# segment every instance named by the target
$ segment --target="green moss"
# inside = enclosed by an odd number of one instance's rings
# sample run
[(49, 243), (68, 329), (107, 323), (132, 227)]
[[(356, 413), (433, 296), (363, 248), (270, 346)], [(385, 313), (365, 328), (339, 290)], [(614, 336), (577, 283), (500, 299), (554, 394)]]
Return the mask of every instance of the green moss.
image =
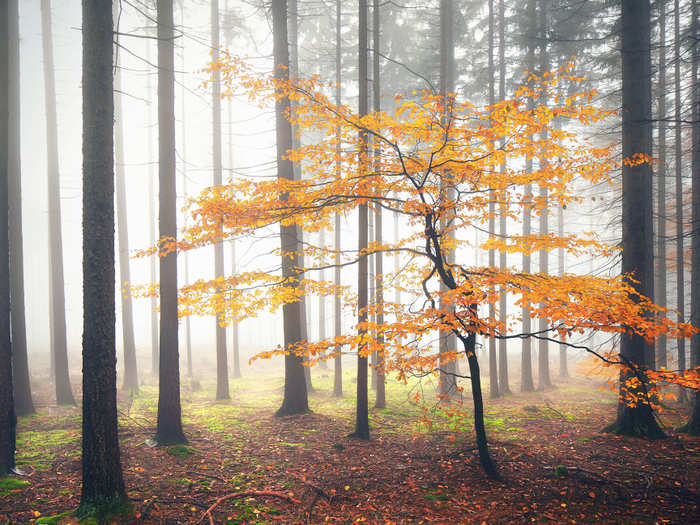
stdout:
[(560, 477), (566, 477), (568, 473), (568, 470), (566, 466), (562, 465), (558, 465), (554, 467), (554, 472), (555, 476)]
[(194, 448), (183, 445), (176, 445), (167, 449), (167, 453), (172, 456), (176, 457), (180, 457), (182, 458), (191, 456), (197, 453)]
[(0, 490), (12, 490), (19, 489), (26, 486), (30, 484), (29, 481), (17, 479), (17, 478), (6, 477), (4, 478), (0, 478)]
[(128, 499), (114, 495), (113, 497), (90, 503), (84, 503), (76, 510), (75, 515), (80, 518), (80, 525), (101, 525), (118, 521), (122, 518), (128, 518), (132, 516), (133, 512), (133, 506)]
[(61, 519), (70, 517), (73, 513), (71, 511), (67, 511), (62, 513), (51, 516), (42, 517), (33, 522), (38, 525), (40, 524), (49, 525), (58, 525)]

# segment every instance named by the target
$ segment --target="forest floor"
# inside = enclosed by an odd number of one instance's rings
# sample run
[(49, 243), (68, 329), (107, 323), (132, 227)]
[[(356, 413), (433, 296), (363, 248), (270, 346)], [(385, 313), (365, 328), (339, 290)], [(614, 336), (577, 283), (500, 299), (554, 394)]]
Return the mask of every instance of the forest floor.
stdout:
[[(673, 405), (661, 415), (670, 437), (654, 442), (600, 433), (602, 428), (615, 418), (616, 395), (579, 376), (551, 391), (511, 395), (486, 402), (486, 421), (491, 450), (504, 481), (487, 480), (481, 469), (474, 446), (469, 393), (465, 392), (464, 405), (453, 402), (447, 410), (434, 402), (434, 383), (424, 381), (419, 385), (388, 382), (388, 408), (371, 410), (372, 441), (359, 441), (348, 437), (354, 422), (354, 382), (346, 376), (344, 398), (334, 399), (329, 372), (313, 369), (315, 391), (310, 397), (312, 414), (278, 419), (273, 415), (281, 400), (281, 376), (231, 379), (231, 402), (213, 402), (214, 382), (203, 380), (196, 390), (190, 380), (183, 380), (183, 422), (189, 442), (185, 447), (151, 447), (147, 442), (155, 432), (157, 388), (145, 384), (134, 398), (120, 391), (120, 432), (123, 469), (129, 496), (134, 505), (134, 516), (119, 523), (169, 524), (316, 523), (655, 523), (695, 524), (700, 513), (700, 440), (672, 431), (683, 421), (686, 411)], [(80, 408), (50, 406), (50, 391), (37, 393), (40, 409), (37, 414), (19, 419), (17, 447), (18, 465), (27, 475), (0, 480), (0, 524), (77, 523), (69, 516), (51, 518), (76, 509), (80, 498)], [(208, 517), (204, 513), (221, 498), (234, 493), (249, 493), (220, 502)], [(412, 397), (422, 388), (427, 405), (421, 409)]]

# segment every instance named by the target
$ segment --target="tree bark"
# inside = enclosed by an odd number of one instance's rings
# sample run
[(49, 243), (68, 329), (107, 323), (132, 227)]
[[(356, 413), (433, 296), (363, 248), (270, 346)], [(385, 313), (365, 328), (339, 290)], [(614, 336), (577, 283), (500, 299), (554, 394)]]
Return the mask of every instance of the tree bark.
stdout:
[[(521, 391), (530, 392), (534, 390), (534, 384), (532, 372), (532, 340), (526, 336), (522, 341), (521, 386)], [(536, 0), (529, 0), (527, 5), (528, 19), (528, 39), (527, 64), (528, 71), (534, 71), (536, 67), (535, 63), (536, 31), (537, 22), (536, 17)], [(529, 183), (525, 188), (524, 198), (526, 203), (523, 209), (523, 235), (528, 237), (531, 233), (531, 212), (529, 203), (532, 199), (532, 188)], [(530, 334), (532, 330), (529, 302), (524, 302), (522, 308), (522, 334)], [(531, 273), (531, 258), (529, 254), (523, 253), (523, 272), (527, 274)], [(532, 172), (533, 168), (532, 156), (527, 156), (525, 168), (526, 172)], [(532, 110), (534, 106), (531, 98), (528, 105)]]
[(57, 404), (75, 405), (75, 402), (70, 384), (67, 345), (62, 240), (59, 171), (57, 136), (56, 96), (55, 92), (50, 0), (41, 0), (42, 39), (44, 58), (44, 78), (46, 113), (47, 143), (49, 242), (49, 276), (51, 292), (52, 352), (54, 357), (56, 398)]
[[(538, 32), (540, 43), (540, 63), (541, 75), (549, 71), (549, 59), (547, 47), (547, 4), (548, 0), (539, 0), (540, 4), (539, 21), (539, 28)], [(549, 357), (549, 345), (547, 339), (539, 339), (538, 344), (538, 371), (539, 389), (544, 390), (552, 387), (550, 376)], [(539, 273), (544, 274), (549, 273), (548, 249), (541, 249), (539, 253)], [(548, 211), (546, 208), (540, 212), (539, 233), (545, 235), (549, 233), (548, 220)], [(543, 334), (548, 328), (547, 318), (540, 317), (538, 321), (538, 331)], [(539, 198), (546, 202), (548, 198), (548, 191), (546, 186), (540, 186)], [(549, 138), (546, 129), (540, 138), (544, 141)], [(546, 96), (544, 96), (539, 104), (547, 105)], [(546, 159), (542, 156), (539, 163), (546, 164)]]
[(8, 88), (9, 92), (8, 183), (9, 207), (11, 323), (12, 356), (15, 412), (19, 417), (36, 412), (32, 398), (27, 349), (24, 284), (21, 174), (20, 149), (20, 68), (19, 11), (18, 0), (9, 0), (8, 5), (9, 69)]
[[(174, 28), (172, 0), (159, 0), (157, 4), (158, 42), (158, 83), (159, 179), (159, 219), (160, 241), (177, 238), (177, 224), (174, 89)], [(160, 446), (186, 442), (182, 427), (181, 416), (179, 359), (177, 259), (176, 252), (159, 257), (160, 275), (159, 392), (157, 427), (155, 440)]]
[[(699, 76), (700, 64), (700, 46), (698, 42), (700, 31), (698, 18), (700, 14), (698, 9), (697, 0), (692, 0), (692, 9), (691, 13), (692, 23), (691, 27), (692, 55), (692, 120), (692, 185), (692, 234), (691, 238), (692, 246), (691, 305), (691, 325), (700, 327), (700, 233), (698, 229), (700, 225), (700, 80)], [(693, 435), (700, 435), (700, 390), (696, 389), (692, 395), (694, 403), (692, 413), (686, 430)], [(691, 338), (691, 368), (700, 367), (700, 335), (696, 334)]]
[[(351, 437), (366, 440), (370, 439), (368, 412), (368, 362), (364, 340), (367, 336), (368, 278), (368, 259), (366, 252), (368, 245), (368, 210), (367, 203), (359, 204), (358, 217), (358, 251), (359, 255), (358, 268), (358, 337), (360, 341), (358, 345), (356, 414), (355, 430)], [(359, 0), (358, 51), (359, 73), (359, 115), (364, 117), (368, 112), (368, 59), (367, 55), (368, 41), (368, 13), (367, 0)], [(362, 177), (368, 154), (368, 138), (366, 132), (360, 131), (359, 162), (361, 173), (357, 174)]]
[[(443, 126), (446, 126), (451, 117), (450, 110), (447, 106), (449, 95), (455, 91), (454, 35), (453, 25), (455, 12), (452, 0), (441, 0), (440, 5), (440, 94), (445, 106), (443, 117)], [(457, 387), (455, 375), (456, 369), (456, 363), (454, 359), (444, 359), (440, 358), (440, 385), (439, 394), (445, 398), (449, 398), (457, 393)], [(441, 328), (439, 332), (439, 353), (442, 354), (456, 350), (455, 337), (452, 330)], [(451, 239), (455, 236), (450, 231), (454, 222), (454, 216), (448, 212), (444, 216), (441, 225), (444, 237)], [(442, 184), (440, 197), (448, 202), (454, 202), (456, 197), (454, 188)], [(454, 306), (443, 299), (440, 306), (443, 312), (454, 312)], [(454, 264), (455, 254), (453, 249), (449, 249), (445, 255), (448, 264)], [(445, 295), (448, 289), (441, 281), (441, 292)]]
[(15, 467), (15, 439), (16, 419), (13, 396), (12, 355), (10, 332), (10, 245), (8, 233), (9, 223), (8, 171), (9, 143), (9, 81), (10, 77), (9, 62), (9, 15), (8, 2), (0, 2), (0, 478)]
[[(121, 298), (122, 320), (122, 336), (124, 364), (123, 390), (138, 391), (138, 376), (134, 335), (133, 310), (130, 289), (130, 271), (127, 209), (123, 135), (124, 131), (123, 120), (121, 86), (121, 71), (119, 67), (118, 53), (116, 60), (117, 66), (114, 75), (114, 100), (115, 128), (114, 149), (115, 161), (118, 241), (119, 261), (119, 281), (121, 285), (117, 290)], [(119, 6), (118, 2), (113, 2), (113, 9), (118, 13)], [(115, 35), (115, 39), (119, 39), (119, 35)]]
[[(283, 304), (283, 321), (284, 343), (289, 352), (285, 357), (285, 378), (283, 403), (276, 415), (283, 416), (309, 412), (303, 357), (294, 352), (302, 341), (302, 331), (304, 302), (298, 302)], [(287, 32), (287, 0), (281, 0), (271, 3), (273, 26), (273, 52), (275, 68), (275, 78), (285, 81), (289, 79), (289, 52)], [(290, 101), (288, 97), (280, 97), (275, 103), (277, 164), (279, 179), (295, 180), (293, 164), (285, 157), (288, 150), (292, 149), (292, 127), (286, 117), (290, 109)], [(284, 279), (299, 279), (298, 229), (295, 225), (288, 226), (280, 225), (282, 273)]]
[[(658, 259), (654, 301), (658, 306), (667, 307), (667, 290), (666, 281), (667, 277), (666, 258), (666, 222), (667, 218), (666, 205), (666, 125), (665, 121), (666, 117), (666, 0), (659, 0), (656, 5), (659, 10), (659, 35), (658, 82), (657, 93), (658, 98), (657, 109), (659, 117), (658, 126), (658, 149), (657, 190), (657, 229), (656, 238)], [(667, 340), (665, 334), (661, 334), (656, 341), (655, 355), (656, 361), (650, 359), (650, 366), (667, 367)]]
[[(342, 75), (341, 68), (342, 64), (341, 59), (341, 0), (336, 0), (336, 37), (335, 58), (336, 76), (335, 101), (336, 105), (341, 105), (341, 80)], [(335, 252), (334, 285), (338, 288), (341, 284), (340, 254), (341, 250), (340, 214), (334, 213), (334, 246)], [(334, 388), (333, 393), (335, 397), (342, 397), (343, 393), (342, 378), (342, 346), (338, 345), (335, 349), (336, 354), (334, 358)], [(337, 339), (342, 333), (342, 321), (341, 298), (339, 293), (334, 293), (334, 334)], [(336, 149), (336, 177), (341, 178), (341, 164), (340, 157), (341, 153), (340, 132), (340, 126), (336, 131), (338, 142)]]
[(112, 0), (83, 0), (83, 62), (82, 66), (83, 106), (83, 358), (82, 486), (80, 506), (77, 512), (81, 515), (96, 515), (120, 509), (128, 501), (123, 480), (118, 439), (115, 312), (114, 194), (113, 120), (114, 116), (113, 81), (113, 33)]
[[(623, 0), (621, 13), (622, 91), (622, 152), (624, 160), (631, 158), (636, 154), (651, 155), (651, 62), (650, 39), (650, 0)], [(634, 166), (623, 164), (622, 173), (623, 180), (622, 191), (622, 273), (633, 277), (637, 282), (630, 282), (637, 292), (647, 297), (653, 297), (653, 233), (651, 165), (645, 162)], [(608, 429), (621, 434), (649, 437), (662, 437), (663, 433), (656, 420), (649, 404), (643, 401), (632, 406), (621, 400), (618, 404), (617, 422)], [(635, 367), (637, 374), (644, 375), (643, 369), (649, 366), (650, 345), (642, 336), (622, 334), (620, 354), (623, 361)], [(632, 370), (623, 370), (620, 375), (620, 385), (635, 374)]]
[[(213, 184), (216, 188), (222, 185), (222, 152), (221, 119), (220, 72), (216, 68), (211, 84), (212, 88), (213, 153)], [(222, 316), (217, 316), (215, 320), (215, 328), (217, 371), (217, 379), (216, 400), (230, 399), (228, 376), (228, 368), (226, 342), (226, 328)], [(212, 61), (216, 63), (219, 59), (220, 36), (218, 0), (211, 0), (211, 35)], [(217, 242), (214, 246), (214, 272), (217, 279), (224, 278), (224, 265), (223, 242)], [(221, 294), (221, 288), (217, 286), (217, 294)]]

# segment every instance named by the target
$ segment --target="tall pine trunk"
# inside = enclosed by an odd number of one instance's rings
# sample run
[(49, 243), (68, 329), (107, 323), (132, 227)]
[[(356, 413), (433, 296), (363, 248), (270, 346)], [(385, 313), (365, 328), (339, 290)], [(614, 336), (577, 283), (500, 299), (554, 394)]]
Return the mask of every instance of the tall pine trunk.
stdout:
[[(302, 330), (304, 301), (283, 304), (283, 327), (285, 348), (290, 350), (285, 357), (285, 373), (284, 396), (282, 406), (277, 412), (278, 417), (308, 412), (307, 388), (302, 355), (297, 355), (298, 345), (303, 341)], [(278, 178), (290, 180), (295, 178), (293, 166), (290, 160), (286, 158), (286, 152), (292, 148), (292, 127), (286, 116), (290, 110), (290, 101), (288, 97), (281, 97), (275, 101), (276, 143)], [(289, 79), (289, 52), (287, 30), (287, 0), (281, 0), (272, 3), (274, 73), (276, 78), (285, 81)], [(298, 228), (293, 225), (287, 226), (280, 224), (282, 274), (284, 279), (299, 279), (299, 249)]]
[[(157, 222), (155, 205), (154, 174), (153, 166), (156, 162), (154, 157), (153, 146), (154, 139), (153, 134), (154, 125), (153, 118), (154, 95), (151, 83), (151, 75), (149, 74), (146, 79), (148, 97), (148, 120), (147, 124), (148, 132), (148, 175), (147, 190), (148, 194), (149, 242), (150, 246), (154, 246), (157, 241), (155, 227)], [(159, 332), (157, 307), (158, 299), (153, 295), (150, 300), (151, 355), (151, 372), (154, 377), (159, 377)], [(156, 269), (158, 257), (150, 257), (150, 282), (155, 284), (157, 275)], [(146, 45), (146, 60), (151, 64), (150, 48), (150, 41)], [(150, 23), (149, 18), (145, 22)]]
[[(362, 202), (359, 206), (358, 216), (358, 341), (357, 379), (356, 414), (355, 430), (351, 436), (360, 439), (369, 440), (370, 436), (368, 414), (368, 367), (367, 350), (362, 342), (366, 340), (368, 316), (367, 310), (368, 304), (368, 258), (366, 252), (368, 245), (368, 205)], [(364, 117), (368, 112), (368, 15), (367, 0), (359, 0), (358, 53), (359, 75), (358, 79), (359, 99), (359, 115)], [(368, 138), (366, 132), (360, 130), (359, 162), (360, 170), (359, 177), (366, 176), (366, 166), (368, 154)]]
[[(115, 132), (114, 145), (116, 185), (117, 219), (119, 263), (119, 282), (121, 286), (116, 290), (121, 299), (122, 319), (122, 337), (124, 365), (123, 389), (130, 391), (138, 390), (138, 378), (134, 332), (132, 300), (129, 287), (131, 282), (130, 273), (127, 206), (124, 153), (124, 133), (122, 103), (121, 71), (117, 54), (114, 78), (114, 94)], [(118, 2), (113, 2), (113, 9), (118, 13), (119, 6)], [(117, 34), (114, 39), (119, 39)]]
[[(341, 31), (341, 0), (336, 0), (336, 33), (335, 58), (336, 76), (335, 101), (336, 105), (341, 105), (341, 79), (342, 75), (341, 68), (342, 64)], [(334, 261), (335, 265), (334, 272), (334, 285), (338, 288), (341, 284), (341, 277), (340, 256), (341, 248), (340, 215), (336, 212), (334, 216), (334, 246), (335, 252)], [(334, 358), (334, 388), (333, 393), (335, 397), (342, 397), (343, 393), (342, 378), (342, 346), (338, 345), (335, 349), (336, 354)], [(342, 332), (342, 313), (340, 292), (335, 292), (334, 297), (334, 337), (339, 338)], [(340, 126), (336, 131), (338, 142), (336, 148), (336, 177), (341, 178), (341, 141)]]
[(27, 349), (24, 284), (22, 213), (20, 146), (20, 68), (19, 11), (18, 0), (8, 0), (9, 72), (8, 85), (9, 99), (8, 174), (10, 260), (11, 330), (15, 412), (19, 416), (26, 415), (35, 412), (32, 398)]
[(8, 172), (9, 132), (9, 37), (9, 15), (8, 2), (0, 2), (0, 478), (15, 467), (15, 441), (16, 418), (14, 409), (13, 390), (12, 350), (10, 336), (10, 247), (8, 233), (9, 219)]
[[(522, 341), (521, 382), (521, 391), (528, 392), (535, 390), (532, 372), (532, 340), (526, 336)], [(528, 33), (527, 70), (535, 71), (536, 24), (536, 0), (529, 0), (527, 5)], [(524, 192), (525, 204), (523, 208), (523, 235), (528, 237), (531, 233), (531, 210), (530, 202), (532, 198), (532, 185), (526, 184)], [(522, 308), (522, 334), (530, 334), (532, 330), (529, 302), (524, 302)], [(531, 256), (527, 253), (523, 253), (523, 271), (526, 275), (531, 272)], [(533, 169), (532, 155), (527, 155), (525, 171), (531, 173)], [(529, 103), (531, 109), (535, 106), (530, 98)]]
[(44, 58), (44, 76), (46, 120), (48, 190), (49, 275), (51, 294), (51, 338), (55, 377), (56, 399), (57, 404), (75, 404), (70, 382), (67, 348), (64, 279), (63, 264), (60, 195), (56, 104), (50, 0), (41, 0), (42, 39)]
[[(632, 158), (635, 154), (652, 155), (651, 93), (650, 0), (623, 0), (621, 13), (622, 91), (622, 154), (625, 159)], [(639, 293), (647, 297), (653, 297), (653, 236), (651, 167), (648, 162), (632, 166), (625, 164), (622, 169), (622, 273), (633, 277), (636, 282), (629, 281)], [(617, 421), (608, 429), (621, 434), (649, 437), (661, 437), (663, 433), (656, 420), (648, 402), (641, 401), (633, 407), (620, 399), (618, 406)], [(635, 371), (623, 370), (620, 375), (620, 385), (632, 377), (643, 376), (643, 369), (649, 366), (650, 344), (645, 338), (639, 335), (622, 334), (620, 354), (623, 361), (635, 367)]]
[[(220, 74), (219, 70), (215, 69), (212, 84), (213, 157), (213, 185), (219, 188), (222, 184), (222, 152), (221, 119)], [(226, 342), (226, 329), (221, 315), (215, 319), (216, 356), (217, 366), (217, 379), (216, 400), (230, 399), (228, 376), (228, 368)], [(218, 0), (211, 0), (211, 34), (212, 62), (218, 62), (219, 58), (220, 37)], [(214, 272), (217, 279), (224, 278), (224, 265), (223, 242), (217, 242), (214, 246)], [(217, 286), (217, 294), (222, 293), (221, 288)]]
[[(666, 67), (666, 0), (660, 0), (656, 3), (659, 10), (659, 34), (658, 83), (657, 90), (658, 102), (657, 106), (658, 116), (658, 145), (657, 192), (657, 231), (656, 238), (658, 261), (656, 271), (657, 277), (655, 287), (654, 301), (658, 306), (667, 307), (667, 290), (666, 281), (667, 277), (666, 258), (666, 222), (667, 218), (666, 205)], [(655, 360), (650, 360), (650, 366), (667, 367), (667, 342), (665, 334), (661, 334), (656, 341)]]
[[(174, 60), (174, 25), (172, 0), (158, 0), (157, 5), (158, 43), (158, 84), (159, 178), (159, 217), (160, 241), (177, 238), (176, 166), (175, 155)], [(160, 275), (159, 390), (157, 428), (155, 439), (159, 446), (186, 442), (182, 427), (181, 416), (179, 359), (177, 257), (176, 251), (159, 257)]]
[(116, 356), (115, 267), (114, 238), (114, 147), (113, 36), (112, 0), (83, 0), (83, 51), (82, 76), (83, 98), (83, 326), (82, 485), (79, 515), (99, 515), (119, 510), (128, 501), (123, 480), (118, 437)]

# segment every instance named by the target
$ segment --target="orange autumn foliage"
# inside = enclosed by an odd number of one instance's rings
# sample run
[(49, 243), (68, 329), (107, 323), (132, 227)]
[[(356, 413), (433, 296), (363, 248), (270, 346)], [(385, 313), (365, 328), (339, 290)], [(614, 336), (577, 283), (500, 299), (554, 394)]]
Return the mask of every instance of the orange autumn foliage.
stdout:
[[(652, 340), (660, 335), (689, 338), (694, 328), (666, 317), (667, 310), (636, 294), (629, 276), (610, 277), (570, 274), (562, 276), (447, 263), (446, 252), (468, 246), (465, 230), (475, 226), (483, 229), (489, 220), (489, 205), (504, 211), (510, 221), (520, 220), (524, 206), (536, 214), (582, 200), (573, 192), (573, 184), (609, 182), (621, 163), (615, 159), (616, 144), (597, 145), (576, 131), (612, 114), (591, 104), (595, 91), (584, 91), (562, 98), (560, 86), (580, 83), (571, 63), (541, 77), (530, 75), (527, 86), (517, 88), (512, 98), (481, 108), (450, 94), (449, 101), (427, 90), (411, 98), (395, 96), (395, 110), (359, 115), (349, 106), (335, 104), (323, 93), (327, 87), (317, 78), (281, 81), (257, 72), (240, 59), (225, 54), (219, 63), (210, 64), (207, 72), (220, 71), (225, 97), (243, 94), (263, 108), (272, 105), (277, 97), (289, 97), (296, 105), (288, 117), (300, 132), (314, 136), (314, 140), (288, 153), (289, 159), (304, 166), (304, 180), (259, 179), (245, 178), (205, 190), (187, 205), (192, 221), (172, 249), (187, 250), (255, 233), (277, 223), (296, 225), (308, 233), (331, 227), (334, 214), (349, 215), (362, 203), (402, 215), (408, 226), (394, 243), (370, 244), (365, 254), (401, 252), (408, 261), (397, 275), (387, 272), (381, 277), (385, 293), (397, 286), (411, 297), (401, 305), (386, 300), (381, 306), (371, 305), (368, 313), (384, 312), (384, 324), (365, 323), (366, 334), (358, 337), (356, 324), (339, 337), (266, 351), (256, 357), (268, 357), (292, 351), (309, 355), (311, 361), (330, 358), (338, 351), (383, 352), (385, 369), (404, 379), (410, 374), (427, 374), (460, 352), (438, 356), (437, 350), (421, 343), (425, 335), (440, 329), (497, 337), (545, 337), (562, 344), (573, 334), (593, 329), (612, 333), (635, 333)], [(336, 252), (329, 246), (304, 245), (306, 268), (299, 268), (298, 277), (284, 281), (280, 274), (252, 271), (186, 285), (180, 291), (181, 314), (218, 315), (225, 323), (273, 311), (288, 302), (297, 301), (301, 294), (340, 295), (344, 306), (357, 308), (354, 288), (319, 280), (320, 269), (333, 266)], [(617, 250), (588, 234), (492, 237), (476, 248), (517, 253), (561, 249), (572, 255), (609, 256)], [(550, 328), (547, 333), (518, 334), (518, 317), (509, 318), (508, 327), (488, 315), (488, 303), (497, 303), (499, 288), (532, 308), (532, 316), (546, 318)], [(700, 384), (697, 371), (647, 372), (649, 386), (672, 381), (697, 388)], [(368, 136), (380, 154), (375, 160), (361, 152), (359, 130)], [(547, 189), (547, 198), (525, 197), (523, 187), (529, 183)], [(631, 367), (616, 355), (598, 355), (610, 367)], [(360, 254), (353, 251), (339, 253), (343, 265), (355, 264)], [(535, 171), (523, 170), (526, 158), (546, 158)], [(630, 403), (641, 390), (632, 384), (622, 395)], [(454, 285), (441, 292), (438, 281), (447, 279)], [(626, 163), (651, 162), (639, 155)], [(440, 304), (455, 304), (452, 313), (440, 308)]]

